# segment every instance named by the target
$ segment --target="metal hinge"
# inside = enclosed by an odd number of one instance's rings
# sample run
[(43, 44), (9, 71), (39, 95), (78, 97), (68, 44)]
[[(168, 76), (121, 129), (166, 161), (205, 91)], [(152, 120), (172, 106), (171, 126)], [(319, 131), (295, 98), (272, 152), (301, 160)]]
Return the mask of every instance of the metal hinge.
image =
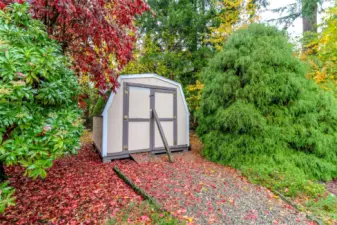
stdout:
[(128, 146), (126, 145), (124, 145), (124, 150), (128, 150)]
[(125, 94), (128, 94), (128, 90), (125, 90)]
[(128, 116), (126, 114), (124, 117), (124, 120), (128, 120)]

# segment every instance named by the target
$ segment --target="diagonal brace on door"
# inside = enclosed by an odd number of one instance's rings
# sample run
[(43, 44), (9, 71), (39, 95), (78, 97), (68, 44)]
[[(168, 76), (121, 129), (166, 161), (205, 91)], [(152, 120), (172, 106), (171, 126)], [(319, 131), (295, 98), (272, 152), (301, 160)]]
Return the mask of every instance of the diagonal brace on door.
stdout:
[(152, 109), (152, 114), (156, 123), (162, 140), (166, 151), (168, 155), (169, 159), (170, 162), (172, 163), (174, 161), (166, 138), (162, 127), (156, 111), (155, 109)]

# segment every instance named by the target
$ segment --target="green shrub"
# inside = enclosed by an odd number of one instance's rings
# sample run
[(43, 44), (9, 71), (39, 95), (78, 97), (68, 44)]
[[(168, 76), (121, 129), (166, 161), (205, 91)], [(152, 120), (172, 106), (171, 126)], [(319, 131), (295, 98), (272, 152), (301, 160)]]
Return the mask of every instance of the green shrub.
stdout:
[(76, 76), (69, 68), (69, 59), (62, 55), (59, 45), (49, 38), (44, 25), (39, 21), (32, 19), (28, 11), (29, 5), (26, 3), (21, 5), (17, 4), (11, 5), (0, 12), (0, 161), (9, 166), (19, 164), (26, 168), (25, 174), (34, 178), (46, 176), (46, 169), (51, 167), (53, 160), (66, 154), (76, 153), (80, 145), (79, 140), (82, 130), (81, 113), (77, 106), (77, 96), (79, 92), (79, 87)]
[(236, 31), (225, 44), (223, 50), (211, 60), (208, 67), (203, 71), (201, 75), (204, 86), (198, 118), (199, 122), (198, 133), (205, 145), (203, 153), (209, 159), (241, 169), (252, 180), (282, 191), (289, 195), (297, 195), (300, 191), (316, 196), (324, 191), (324, 186), (310, 181), (320, 180), (327, 181), (337, 177), (337, 102), (333, 95), (322, 90), (311, 80), (305, 79), (306, 67), (300, 60), (293, 56), (292, 47), (288, 42), (286, 36), (275, 28), (253, 23), (247, 29)]
[(3, 213), (6, 207), (14, 205), (15, 197), (14, 199), (13, 195), (15, 191), (13, 188), (8, 186), (8, 182), (4, 182), (0, 184), (0, 192), (1, 190), (0, 197), (0, 213)]
[(329, 216), (333, 219), (337, 220), (337, 198), (335, 195), (331, 194), (330, 194), (326, 197), (322, 198), (317, 201), (314, 201), (312, 200), (307, 203), (307, 207), (313, 212), (318, 215), (322, 215), (323, 216), (327, 214)]

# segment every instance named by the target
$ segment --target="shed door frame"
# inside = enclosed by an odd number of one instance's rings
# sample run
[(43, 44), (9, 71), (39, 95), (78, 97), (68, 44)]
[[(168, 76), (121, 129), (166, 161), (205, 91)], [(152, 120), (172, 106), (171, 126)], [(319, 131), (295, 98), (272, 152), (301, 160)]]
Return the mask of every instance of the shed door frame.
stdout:
[[(177, 89), (168, 87), (150, 85), (138, 83), (125, 82), (123, 86), (123, 129), (123, 151), (136, 152), (151, 151), (161, 149), (154, 147), (155, 137), (155, 123), (151, 111), (152, 108), (155, 108), (155, 93), (166, 93), (173, 94), (173, 118), (159, 118), (160, 121), (173, 121), (173, 146), (169, 147), (173, 147), (177, 146), (178, 141), (177, 140)], [(135, 87), (149, 89), (150, 91), (150, 109), (149, 107), (150, 118), (129, 118), (129, 105), (130, 87)], [(139, 149), (130, 151), (128, 150), (129, 132), (129, 122), (149, 122), (150, 126), (150, 138), (149, 142), (150, 149)]]

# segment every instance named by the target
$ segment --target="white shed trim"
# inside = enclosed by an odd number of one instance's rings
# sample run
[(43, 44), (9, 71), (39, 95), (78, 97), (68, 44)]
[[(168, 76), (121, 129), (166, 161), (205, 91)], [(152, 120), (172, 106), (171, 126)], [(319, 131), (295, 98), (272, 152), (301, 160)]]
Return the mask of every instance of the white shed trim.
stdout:
[[(178, 87), (182, 97), (187, 115), (187, 122), (186, 120), (187, 132), (188, 144), (190, 143), (189, 136), (189, 119), (190, 115), (189, 111), (185, 97), (181, 84), (172, 80), (163, 77), (156, 74), (135, 74), (131, 75), (123, 75), (119, 76), (118, 81), (120, 84), (122, 80), (127, 79), (148, 78), (156, 78), (163, 81), (170, 83)], [(102, 146), (102, 157), (106, 157), (107, 155), (107, 137), (108, 133), (107, 129), (108, 125), (108, 111), (112, 104), (115, 93), (112, 92), (110, 95), (108, 100), (105, 106), (102, 114), (103, 118), (103, 125)], [(117, 92), (120, 90), (118, 89), (115, 91)]]

